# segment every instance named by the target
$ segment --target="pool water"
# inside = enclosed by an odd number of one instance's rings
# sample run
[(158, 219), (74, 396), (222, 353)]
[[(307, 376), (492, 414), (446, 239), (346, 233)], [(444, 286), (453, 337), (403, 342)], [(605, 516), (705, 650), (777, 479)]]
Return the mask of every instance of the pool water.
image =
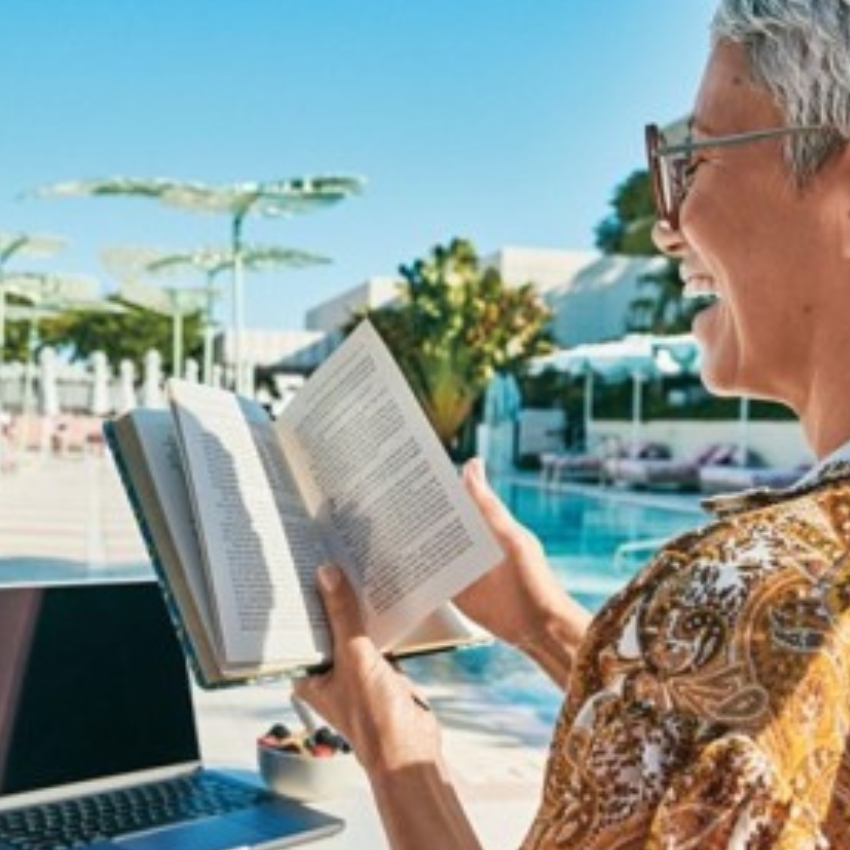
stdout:
[[(683, 504), (680, 509), (652, 506), (616, 493), (584, 494), (554, 491), (531, 485), (511, 482), (496, 484), (501, 497), (515, 516), (541, 539), (551, 564), (564, 585), (576, 599), (594, 612), (639, 569), (663, 541), (705, 521), (705, 516), (693, 504)], [(484, 685), (494, 700), (516, 703), (532, 708), (543, 720), (554, 722), (563, 695), (535, 665), (514, 649), (495, 643), (456, 652), (407, 661), (404, 665), (414, 679), (443, 683), (464, 682)]]

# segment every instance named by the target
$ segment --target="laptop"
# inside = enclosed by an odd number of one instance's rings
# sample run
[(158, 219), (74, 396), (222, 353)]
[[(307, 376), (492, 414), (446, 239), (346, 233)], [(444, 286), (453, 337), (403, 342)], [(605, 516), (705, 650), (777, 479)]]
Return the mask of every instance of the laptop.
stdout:
[(135, 850), (273, 850), (331, 834), (344, 827), (341, 820), (203, 766), (198, 743), (188, 671), (158, 586), (153, 581), (0, 587), (0, 849), (5, 850), (54, 850), (66, 847)]

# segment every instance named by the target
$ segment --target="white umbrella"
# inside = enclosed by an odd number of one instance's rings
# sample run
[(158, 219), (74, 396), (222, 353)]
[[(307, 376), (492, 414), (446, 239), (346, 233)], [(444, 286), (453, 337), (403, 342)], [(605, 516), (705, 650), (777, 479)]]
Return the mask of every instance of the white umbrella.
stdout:
[(664, 375), (685, 374), (698, 374), (701, 366), (701, 350), (692, 334), (681, 334), (677, 335), (651, 337), (651, 342), (658, 370)]
[(585, 440), (589, 438), (592, 430), (593, 376), (599, 376), (604, 380), (613, 382), (631, 379), (633, 383), (632, 412), (632, 441), (635, 445), (639, 439), (642, 417), (642, 385), (646, 378), (658, 372), (652, 337), (641, 335), (631, 335), (619, 340), (601, 343), (586, 344), (558, 351), (540, 358), (535, 358), (531, 367), (532, 374), (538, 374), (550, 367), (577, 376), (585, 376), (584, 414)]

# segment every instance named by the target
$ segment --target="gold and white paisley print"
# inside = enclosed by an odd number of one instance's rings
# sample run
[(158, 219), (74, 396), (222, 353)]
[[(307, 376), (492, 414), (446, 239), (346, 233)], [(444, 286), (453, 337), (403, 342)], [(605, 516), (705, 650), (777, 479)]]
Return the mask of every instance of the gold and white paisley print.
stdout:
[(850, 850), (850, 475), (850, 463), (834, 463), (804, 487), (714, 500), (718, 521), (670, 542), (596, 617), (581, 648), (553, 739), (541, 808), (524, 843), (523, 849), (564, 848), (568, 850), (758, 850)]

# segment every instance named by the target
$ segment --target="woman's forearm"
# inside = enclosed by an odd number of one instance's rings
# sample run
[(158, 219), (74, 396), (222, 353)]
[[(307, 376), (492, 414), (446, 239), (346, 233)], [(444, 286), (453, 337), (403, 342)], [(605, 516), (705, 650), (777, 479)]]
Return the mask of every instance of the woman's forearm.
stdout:
[(428, 763), (422, 762), (370, 776), (373, 792), (391, 847), (395, 850), (481, 850), (481, 847), (445, 769), (441, 763)]
[(537, 624), (534, 630), (528, 633), (517, 643), (517, 647), (539, 665), (562, 691), (566, 689), (573, 666), (574, 658), (586, 632), (591, 619), (590, 613), (565, 593), (557, 605), (536, 619)]

